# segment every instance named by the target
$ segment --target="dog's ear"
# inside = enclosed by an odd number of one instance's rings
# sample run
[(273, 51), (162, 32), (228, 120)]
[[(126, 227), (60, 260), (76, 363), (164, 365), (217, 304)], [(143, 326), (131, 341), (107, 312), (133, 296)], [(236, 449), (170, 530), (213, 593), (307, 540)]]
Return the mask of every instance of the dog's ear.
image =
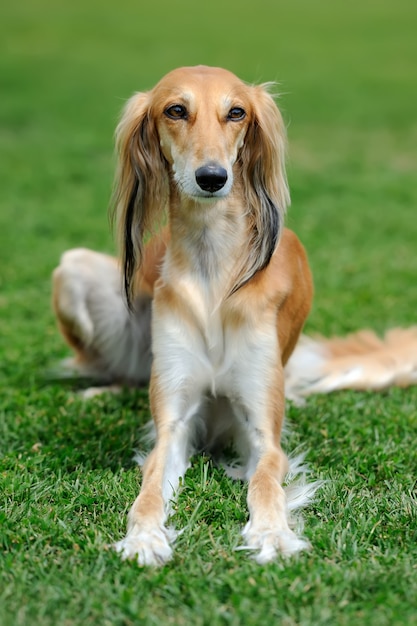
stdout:
[(158, 135), (152, 111), (152, 104), (151, 92), (136, 94), (128, 101), (116, 130), (116, 145), (118, 159), (113, 198), (113, 213), (117, 220), (120, 251), (124, 275), (124, 284), (128, 305), (132, 305), (135, 284), (134, 275), (141, 264), (143, 253), (143, 241), (145, 233), (152, 231), (154, 225), (164, 212), (168, 196), (168, 177), (165, 159), (162, 154)]
[(267, 266), (276, 247), (283, 227), (285, 211), (290, 202), (285, 166), (286, 131), (282, 117), (272, 97), (268, 92), (269, 84), (251, 87), (254, 112), (253, 119), (248, 129), (239, 157), (247, 205), (250, 210), (253, 237), (246, 272), (234, 289), (234, 291), (248, 281), (258, 271)]

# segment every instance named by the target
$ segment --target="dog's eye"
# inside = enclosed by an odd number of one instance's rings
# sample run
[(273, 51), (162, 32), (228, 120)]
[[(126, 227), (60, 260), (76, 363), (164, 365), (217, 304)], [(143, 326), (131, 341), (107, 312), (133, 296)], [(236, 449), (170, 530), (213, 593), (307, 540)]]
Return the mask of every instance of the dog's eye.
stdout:
[(227, 116), (227, 119), (233, 121), (239, 121), (243, 119), (246, 115), (246, 113), (243, 108), (239, 107), (234, 107), (232, 108), (231, 108)]
[(168, 117), (172, 119), (186, 119), (188, 116), (187, 109), (182, 105), (173, 105), (164, 110), (164, 114)]

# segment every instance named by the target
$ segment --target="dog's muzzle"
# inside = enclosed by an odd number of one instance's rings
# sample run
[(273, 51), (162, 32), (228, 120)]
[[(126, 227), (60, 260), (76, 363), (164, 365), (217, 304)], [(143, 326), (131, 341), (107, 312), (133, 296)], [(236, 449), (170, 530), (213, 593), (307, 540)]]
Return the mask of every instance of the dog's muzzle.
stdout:
[(195, 173), (196, 182), (203, 191), (213, 193), (223, 188), (227, 181), (227, 170), (215, 163), (210, 163), (197, 169)]

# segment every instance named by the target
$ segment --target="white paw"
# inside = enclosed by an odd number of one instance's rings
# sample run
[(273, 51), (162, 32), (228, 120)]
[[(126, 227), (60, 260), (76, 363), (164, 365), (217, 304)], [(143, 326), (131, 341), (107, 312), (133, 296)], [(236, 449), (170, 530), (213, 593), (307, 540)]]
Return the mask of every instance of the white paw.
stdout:
[(123, 560), (130, 559), (136, 559), (139, 565), (144, 566), (161, 566), (172, 558), (172, 550), (168, 539), (173, 539), (173, 533), (164, 527), (146, 530), (135, 524), (132, 528), (128, 530), (126, 537), (114, 545), (115, 550), (120, 554)]
[(86, 400), (88, 400), (107, 393), (112, 394), (117, 394), (122, 392), (122, 387), (118, 385), (108, 385), (106, 386), (96, 386), (90, 387), (80, 392), (79, 391), (79, 395)]
[(292, 531), (288, 528), (279, 530), (278, 529), (264, 528), (255, 529), (249, 522), (243, 530), (242, 535), (245, 541), (245, 545), (237, 548), (241, 550), (256, 550), (257, 554), (255, 558), (258, 563), (263, 564), (274, 560), (279, 555), (288, 557), (297, 553), (303, 550), (309, 550), (310, 544), (305, 540), (300, 538)]

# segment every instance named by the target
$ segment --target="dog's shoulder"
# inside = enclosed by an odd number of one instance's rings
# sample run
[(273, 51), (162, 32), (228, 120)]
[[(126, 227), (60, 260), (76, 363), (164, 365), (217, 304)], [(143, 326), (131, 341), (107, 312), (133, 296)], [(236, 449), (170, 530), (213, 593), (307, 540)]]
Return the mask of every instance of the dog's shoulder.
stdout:
[(312, 277), (306, 252), (300, 240), (292, 230), (284, 228), (279, 244), (269, 263), (263, 270), (259, 271), (243, 289), (247, 294), (252, 291), (251, 296), (258, 298), (265, 298), (278, 304), (287, 298), (294, 290), (312, 293)]

